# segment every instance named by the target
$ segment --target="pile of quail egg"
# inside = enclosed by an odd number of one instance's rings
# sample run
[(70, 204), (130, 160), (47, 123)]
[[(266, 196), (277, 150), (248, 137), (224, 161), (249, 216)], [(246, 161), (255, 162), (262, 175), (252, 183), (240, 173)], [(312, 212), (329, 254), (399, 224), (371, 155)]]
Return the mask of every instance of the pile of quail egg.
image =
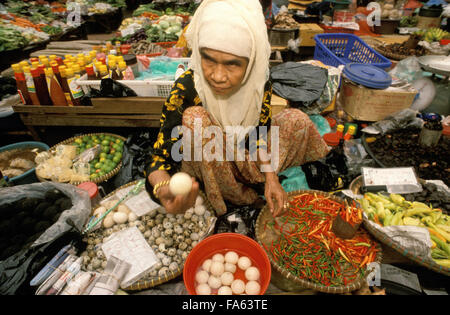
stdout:
[(106, 266), (106, 258), (101, 248), (104, 239), (116, 232), (135, 226), (141, 231), (144, 237), (155, 253), (159, 261), (150, 271), (148, 275), (145, 276), (141, 279), (166, 277), (173, 275), (182, 270), (185, 261), (189, 253), (192, 249), (200, 240), (204, 238), (212, 226), (215, 222), (216, 218), (212, 211), (208, 210), (203, 202), (203, 198), (200, 195), (197, 199), (194, 207), (189, 209), (183, 214), (171, 214), (166, 212), (165, 208), (161, 207), (152, 210), (144, 216), (138, 217), (123, 223), (115, 223), (106, 229), (103, 224), (102, 228), (96, 230), (86, 235), (83, 241), (87, 243), (86, 249), (81, 255), (83, 258), (83, 269), (87, 271), (95, 271), (101, 273)]

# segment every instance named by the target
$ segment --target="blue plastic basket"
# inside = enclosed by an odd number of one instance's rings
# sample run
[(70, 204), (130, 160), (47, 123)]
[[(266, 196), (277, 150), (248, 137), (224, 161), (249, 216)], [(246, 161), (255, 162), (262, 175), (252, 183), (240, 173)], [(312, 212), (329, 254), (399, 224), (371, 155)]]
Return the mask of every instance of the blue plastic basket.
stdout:
[[(45, 151), (49, 150), (49, 146), (45, 143), (32, 141), (26, 141), (24, 142), (20, 142), (0, 147), (0, 152), (7, 151), (15, 149), (37, 148), (41, 149)], [(33, 183), (38, 182), (38, 180), (35, 174), (35, 168), (33, 168), (20, 175), (9, 179), (14, 185), (18, 185), (29, 184)]]
[(316, 44), (314, 55), (314, 59), (322, 62), (327, 65), (337, 67), (352, 62), (368, 64), (384, 69), (390, 68), (392, 63), (386, 58), (378, 53), (357, 36), (352, 34), (338, 33), (326, 33), (314, 35), (314, 39)]

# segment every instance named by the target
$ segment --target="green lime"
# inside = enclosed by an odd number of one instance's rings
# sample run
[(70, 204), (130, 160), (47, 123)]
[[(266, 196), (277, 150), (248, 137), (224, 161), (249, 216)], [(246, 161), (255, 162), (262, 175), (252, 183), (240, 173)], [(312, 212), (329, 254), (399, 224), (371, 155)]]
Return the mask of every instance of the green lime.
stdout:
[(124, 142), (122, 140), (117, 138), (115, 141), (116, 144), (120, 144)]
[(100, 140), (97, 138), (95, 139), (93, 139), (93, 143), (98, 144), (100, 144)]
[(76, 138), (74, 142), (78, 144), (80, 144), (84, 141), (80, 138)]
[(84, 148), (88, 149), (94, 146), (92, 145), (94, 144), (89, 143), (85, 145), (87, 146)]
[(109, 141), (107, 140), (102, 140), (101, 143), (103, 146), (108, 146), (109, 145)]
[(102, 158), (102, 157), (105, 158), (107, 157), (107, 153), (103, 152), (101, 153), (100, 153), (99, 157)]
[(103, 163), (107, 160), (105, 157), (100, 157), (99, 161)]
[(98, 174), (96, 173), (92, 173), (91, 175), (90, 173), (90, 178), (93, 179), (97, 178), (98, 176)]
[(108, 160), (112, 160), (114, 156), (113, 154), (108, 154), (107, 157)]
[(106, 173), (104, 171), (100, 171), (99, 173), (98, 171), (98, 176), (100, 177), (105, 175)]
[(90, 137), (89, 136), (85, 136), (82, 138), (83, 142), (87, 143), (88, 141), (89, 143)]
[(113, 161), (113, 162), (118, 163), (120, 162), (121, 158), (122, 157), (116, 156), (114, 156)]
[(116, 152), (114, 155), (114, 157), (119, 157), (121, 159), (123, 155), (122, 154), (121, 152)]
[(93, 166), (97, 169), (99, 169), (103, 167), (103, 163), (99, 162), (97, 163)]

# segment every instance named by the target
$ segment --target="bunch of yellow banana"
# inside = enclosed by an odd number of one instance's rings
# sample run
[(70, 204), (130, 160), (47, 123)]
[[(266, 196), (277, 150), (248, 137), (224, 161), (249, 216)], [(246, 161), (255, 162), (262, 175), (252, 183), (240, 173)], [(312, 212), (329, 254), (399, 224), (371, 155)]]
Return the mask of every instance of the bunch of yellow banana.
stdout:
[(440, 209), (432, 207), (420, 202), (410, 202), (405, 200), (403, 196), (396, 194), (390, 194), (388, 197), (382, 194), (366, 193), (363, 198), (358, 200), (367, 216), (371, 220), (383, 226), (403, 225), (407, 225), (423, 227), (428, 229), (432, 241), (431, 254), (434, 261), (443, 266), (450, 268), (450, 216), (444, 213)]
[(445, 37), (449, 35), (449, 33), (441, 29), (437, 28), (430, 28), (423, 34), (423, 38), (425, 41), (432, 42), (439, 41)]

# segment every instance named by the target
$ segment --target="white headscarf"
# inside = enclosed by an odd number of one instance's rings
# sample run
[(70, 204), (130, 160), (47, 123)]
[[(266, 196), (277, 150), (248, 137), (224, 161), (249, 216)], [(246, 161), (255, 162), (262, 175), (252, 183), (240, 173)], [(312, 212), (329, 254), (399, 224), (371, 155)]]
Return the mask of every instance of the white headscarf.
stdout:
[[(252, 127), (258, 125), (264, 92), (264, 85), (268, 78), (271, 49), (268, 39), (266, 26), (261, 6), (258, 0), (204, 0), (196, 11), (186, 33), (186, 37), (188, 44), (192, 50), (191, 66), (195, 73), (194, 79), (195, 87), (205, 108), (223, 128), (230, 126)], [(248, 58), (249, 61), (245, 75), (240, 88), (230, 96), (224, 97), (214, 95), (202, 72), (200, 48), (209, 48)]]

